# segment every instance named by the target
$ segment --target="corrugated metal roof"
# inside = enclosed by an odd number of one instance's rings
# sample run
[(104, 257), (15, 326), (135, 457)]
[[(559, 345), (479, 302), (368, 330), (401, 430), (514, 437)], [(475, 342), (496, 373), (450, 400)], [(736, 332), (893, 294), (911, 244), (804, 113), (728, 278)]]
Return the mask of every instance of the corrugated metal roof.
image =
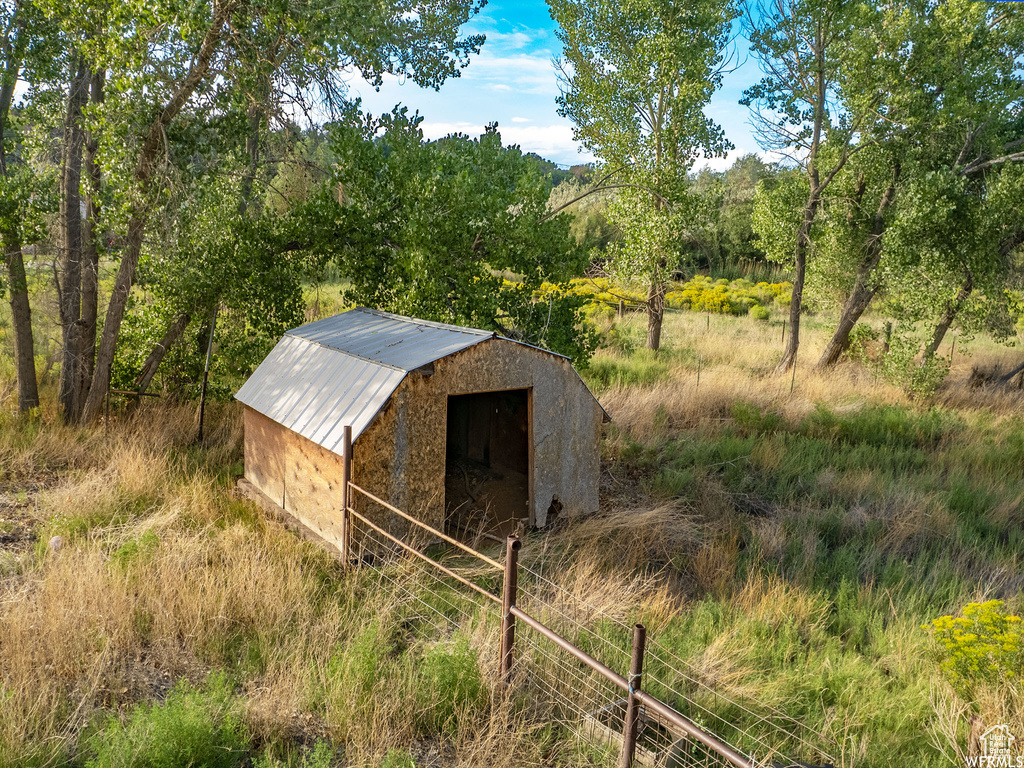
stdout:
[(365, 360), (402, 370), (411, 371), (497, 335), (493, 332), (420, 320), (364, 308), (359, 308), (311, 323), (290, 331), (288, 335), (298, 337)]
[(236, 394), (237, 400), (336, 454), (342, 451), (343, 425), (352, 425), (353, 441), (366, 429), (408, 373), (449, 355), (475, 345), (495, 336), (492, 332), (424, 321), (362, 308), (358, 308), (339, 315), (302, 326), (287, 333)]

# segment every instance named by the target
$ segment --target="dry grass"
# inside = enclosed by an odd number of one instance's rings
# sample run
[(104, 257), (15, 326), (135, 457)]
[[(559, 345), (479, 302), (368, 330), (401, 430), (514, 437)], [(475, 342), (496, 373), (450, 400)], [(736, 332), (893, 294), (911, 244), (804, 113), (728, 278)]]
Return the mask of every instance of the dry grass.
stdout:
[[(455, 729), (441, 738), (424, 736), (423, 726), (442, 691), (426, 690), (416, 661), (452, 631), (406, 637), (417, 621), (408, 601), (377, 585), (371, 572), (344, 579), (338, 564), (324, 551), (298, 539), (246, 502), (232, 500), (221, 477), (207, 469), (239, 459), (238, 415), (230, 409), (218, 415), (203, 451), (191, 447), (192, 423), (188, 410), (151, 413), (152, 419), (103, 432), (66, 430), (53, 424), (29, 439), (5, 435), (4, 449), (16, 458), (9, 480), (32, 473), (39, 458), (56, 474), (34, 500), (43, 542), (58, 533), (64, 542), (58, 550), (41, 546), (20, 553), (18, 570), (0, 584), (0, 765), (57, 764), (81, 757), (81, 734), (109, 712), (127, 714), (136, 703), (162, 699), (181, 677), (199, 683), (214, 669), (232, 670), (254, 744), (308, 743), (320, 737), (345, 745), (346, 764), (376, 766), (393, 750), (442, 759), (445, 765), (541, 765), (545, 746), (533, 736), (538, 727), (527, 710), (487, 681), (487, 706), (455, 703)], [(460, 628), (481, 657), (480, 668), (490, 667), (497, 625), (482, 620)], [(372, 641), (384, 651), (369, 679), (351, 650), (366, 626), (377, 627)]]
[[(600, 400), (618, 424), (640, 438), (655, 437), (666, 424), (679, 429), (699, 428), (727, 417), (733, 404), (741, 400), (782, 413), (786, 418), (797, 419), (809, 413), (819, 401), (837, 408), (857, 408), (865, 402), (911, 404), (907, 395), (858, 364), (844, 363), (822, 373), (812, 367), (827, 342), (829, 330), (814, 323), (805, 322), (795, 376), (772, 374), (782, 349), (780, 322), (765, 324), (748, 319), (714, 315), (708, 330), (704, 316), (693, 313), (673, 313), (666, 317), (664, 358), (669, 374), (651, 386), (617, 386), (602, 392)], [(1012, 389), (969, 386), (973, 369), (1016, 364), (1019, 353), (981, 338), (970, 345), (958, 344), (953, 366), (934, 402), (944, 407), (967, 412), (983, 411), (1006, 416), (1024, 414), (1024, 396)], [(613, 348), (599, 351), (595, 358), (624, 362), (631, 356)], [(625, 321), (624, 332), (638, 334), (645, 318), (638, 316)], [(698, 357), (701, 368), (699, 386), (697, 380)]]
[[(123, 716), (139, 702), (160, 700), (180, 677), (199, 683), (213, 670), (229, 670), (256, 750), (325, 738), (343, 746), (346, 765), (378, 765), (394, 750), (449, 766), (588, 765), (595, 761), (543, 727), (545, 709), (493, 685), (497, 624), (482, 608), (460, 623), (430, 623), (427, 611), (379, 581), (369, 569), (347, 576), (327, 554), (295, 537), (229, 492), (228, 476), (240, 458), (241, 423), (234, 409), (215, 410), (205, 446), (194, 447), (194, 408), (152, 408), (105, 431), (64, 428), (45, 418), (41, 427), (6, 421), (0, 431), (0, 482), (11, 489), (28, 488), (42, 541), (60, 534), (63, 548), (22, 550), (0, 570), (0, 765), (55, 764), (84, 758), (80, 736), (108, 713)], [(600, 397), (615, 420), (604, 446), (607, 473), (602, 515), (529, 538), (522, 553), (524, 605), (557, 627), (573, 622), (622, 645), (633, 622), (642, 619), (658, 642), (692, 666), (701, 683), (803, 720), (842, 765), (878, 763), (880, 754), (938, 764), (963, 744), (966, 705), (943, 687), (920, 626), (952, 572), (965, 583), (955, 597), (1016, 589), (1022, 574), (1012, 557), (988, 560), (963, 536), (963, 515), (951, 511), (944, 492), (895, 481), (885, 467), (824, 468), (782, 501), (731, 485), (730, 477), (770, 479), (785, 472), (793, 446), (772, 434), (756, 435), (745, 455), (692, 467), (671, 494), (650, 481), (671, 458), (669, 446), (750, 438), (737, 425), (737, 401), (788, 424), (799, 423), (823, 401), (842, 417), (882, 403), (922, 408), (855, 365), (845, 365), (824, 376), (799, 366), (795, 386), (771, 375), (781, 328), (716, 316), (708, 333), (703, 316), (672, 315), (666, 330), (665, 372), (651, 384), (609, 388)], [(996, 456), (1003, 427), (1023, 411), (1018, 394), (965, 388), (970, 366), (999, 355), (989, 348), (958, 365), (936, 403), (989, 431)], [(429, 660), (466, 642), (483, 681), (482, 698), (461, 699), (429, 682)], [(1019, 697), (989, 691), (970, 704), (989, 720), (1023, 728)], [(1023, 495), (1004, 496), (978, 514), (995, 530), (1020, 527)], [(849, 567), (858, 577), (839, 583), (832, 558), (843, 539), (870, 541), (869, 554)], [(951, 570), (912, 570), (922, 552), (951, 552)], [(885, 585), (874, 581), (874, 564), (887, 559), (907, 567)], [(424, 586), (416, 568), (401, 563), (389, 573), (414, 591)], [(802, 360), (813, 360), (825, 333), (808, 327)], [(452, 706), (453, 718), (442, 727), (428, 724), (439, 706)], [(964, 447), (943, 437), (933, 454), (945, 458)], [(606, 350), (600, 357), (630, 366), (632, 356)], [(651, 454), (633, 464), (623, 456), (636, 447)], [(823, 530), (821, 520), (830, 514), (839, 532)], [(822, 495), (842, 500), (826, 510), (818, 500)]]

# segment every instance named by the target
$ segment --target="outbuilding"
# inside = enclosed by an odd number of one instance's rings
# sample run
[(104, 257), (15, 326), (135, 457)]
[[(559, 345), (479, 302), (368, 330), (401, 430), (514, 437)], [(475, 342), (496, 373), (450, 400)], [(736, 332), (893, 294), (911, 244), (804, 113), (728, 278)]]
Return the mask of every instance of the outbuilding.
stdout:
[[(269, 500), (328, 542), (339, 543), (344, 426), (353, 428), (352, 479), (357, 485), (450, 535), (502, 537), (521, 526), (545, 527), (557, 516), (596, 512), (598, 501), (600, 430), (607, 416), (567, 358), (487, 331), (420, 320), (363, 308), (359, 308), (288, 331), (235, 396), (244, 406), (245, 478)], [(355, 496), (356, 509), (367, 501)]]

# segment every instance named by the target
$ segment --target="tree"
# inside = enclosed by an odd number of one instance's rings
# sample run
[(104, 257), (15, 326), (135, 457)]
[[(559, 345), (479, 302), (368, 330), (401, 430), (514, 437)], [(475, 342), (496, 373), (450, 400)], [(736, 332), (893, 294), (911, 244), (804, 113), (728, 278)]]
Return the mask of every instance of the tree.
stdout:
[[(97, 142), (86, 173), (114, 192), (101, 224), (94, 214), (86, 223), (87, 232), (112, 231), (117, 247), (109, 254), (120, 261), (93, 364), (88, 323), (79, 344), (86, 353), (82, 368), (93, 371), (81, 407), (82, 421), (97, 417), (108, 389), (121, 329), (154, 211), (160, 208), (176, 163), (168, 152), (176, 126), (185, 119), (218, 121), (221, 132), (241, 138), (245, 182), (239, 200), (240, 211), (251, 202), (258, 172), (260, 140), (280, 104), (334, 108), (344, 96), (343, 70), (356, 67), (373, 83), (387, 73), (404, 74), (422, 84), (435, 87), (458, 71), (483, 42), (480, 36), (459, 37), (459, 28), (480, 6), (473, 0), (403, 0), (383, 5), (369, 0), (261, 2), (232, 0), (136, 2), (118, 3), (116, 9), (102, 0), (68, 5), (51, 0), (38, 0), (42, 9), (59, 24), (90, 72), (108, 74), (103, 102), (83, 116), (90, 141)], [(67, 230), (62, 282), (81, 287), (75, 233)], [(77, 153), (73, 148), (65, 163), (65, 224), (74, 229), (73, 202)], [(75, 290), (66, 295), (66, 326), (75, 322)], [(66, 341), (66, 359), (76, 360), (73, 345)], [(77, 112), (69, 109), (70, 125), (81, 125)]]
[[(1013, 238), (998, 234), (1009, 213), (992, 204), (986, 191), (1006, 164), (1024, 158), (1024, 153), (1013, 153), (1023, 137), (1018, 115), (1023, 82), (1017, 55), (1024, 41), (1024, 16), (1020, 12), (958, 0), (942, 4), (906, 0), (888, 7), (883, 22), (863, 26), (850, 44), (860, 58), (855, 68), (866, 88), (874, 88), (881, 94), (877, 118), (864, 126), (859, 141), (867, 156), (847, 167), (844, 189), (836, 194), (834, 226), (846, 230), (845, 235), (825, 239), (819, 252), (828, 257), (829, 243), (845, 251), (852, 276), (836, 329), (817, 364), (820, 369), (833, 365), (847, 347), (850, 332), (877, 293), (885, 287), (930, 285), (929, 289), (904, 291), (902, 304), (920, 319), (934, 315), (935, 331), (925, 346), (925, 357), (933, 355), (950, 324), (978, 287), (999, 294), (996, 280)], [(899, 221), (902, 234), (886, 231)]]
[[(90, 86), (93, 79), (84, 56), (75, 52), (71, 57), (71, 70), (63, 126), (61, 167), (59, 190), (59, 217), (57, 238), (61, 269), (59, 289), (59, 310), (63, 340), (63, 352), (58, 398), (65, 421), (74, 422), (79, 418), (88, 388), (87, 374), (89, 366), (85, 364), (85, 325), (89, 322), (82, 316), (91, 314), (87, 302), (83, 302), (83, 285), (92, 266), (83, 264), (85, 249), (82, 228), (82, 168), (86, 141), (83, 113), (90, 98)], [(93, 292), (93, 300), (97, 300), (99, 295)], [(95, 307), (91, 315), (95, 324)]]
[(27, 278), (22, 250), (26, 216), (32, 205), (32, 171), (16, 152), (16, 132), (10, 120), (16, 86), (46, 54), (39, 44), (49, 31), (39, 12), (31, 3), (5, 0), (0, 3), (0, 52), (2, 56), (0, 75), (0, 255), (5, 266), (6, 290), (11, 310), (20, 412), (28, 412), (39, 405), (31, 315)]
[(851, 42), (862, 25), (874, 22), (866, 8), (844, 0), (766, 0), (747, 13), (746, 24), (752, 54), (757, 58), (765, 77), (745, 92), (743, 103), (752, 107), (755, 126), (762, 148), (787, 153), (803, 170), (808, 191), (792, 239), (794, 273), (789, 335), (777, 372), (783, 373), (795, 365), (800, 341), (800, 322), (808, 260), (812, 242), (812, 228), (819, 211), (824, 193), (849, 160), (857, 136), (876, 109), (879, 99), (874, 88), (865, 87), (865, 77), (854, 77), (858, 60)]
[(604, 254), (618, 233), (608, 220), (608, 207), (615, 190), (595, 188), (593, 184), (583, 181), (573, 174), (551, 190), (549, 198), (549, 208), (553, 211), (571, 208), (572, 216), (570, 231), (578, 244), (592, 255), (591, 261), (603, 262)]
[(734, 264), (759, 262), (764, 259), (764, 252), (757, 242), (757, 237), (753, 230), (751, 221), (755, 191), (759, 182), (770, 179), (775, 173), (774, 166), (766, 163), (756, 154), (750, 153), (736, 159), (731, 167), (723, 173), (723, 196), (720, 215), (721, 245), (727, 259)]
[(534, 297), (544, 282), (559, 283), (583, 272), (588, 255), (572, 241), (567, 216), (548, 216), (548, 186), (533, 160), (516, 147), (504, 147), (494, 124), (478, 139), (455, 134), (433, 142), (424, 142), (419, 117), (398, 110), (378, 118), (353, 119), (331, 126), (331, 151), (338, 159), (332, 180), (288, 217), (289, 247), (330, 254), (350, 286), (345, 295), (349, 301), (408, 315), (496, 330), (504, 335), (559, 352), (584, 365), (593, 349), (594, 336), (581, 320), (582, 297), (551, 290), (541, 302)]
[(609, 210), (610, 221), (623, 235), (609, 249), (609, 267), (624, 279), (644, 281), (647, 286), (648, 348), (659, 349), (667, 282), (682, 256), (680, 245), (695, 204), (687, 194), (687, 174), (698, 156), (722, 156), (730, 147), (720, 127), (704, 115), (703, 109), (720, 83), (734, 8), (729, 0), (703, 0), (682, 4), (667, 0), (638, 0), (624, 4), (613, 0), (548, 0), (563, 48), (559, 113), (573, 121), (575, 137), (602, 161), (602, 186), (620, 190)]

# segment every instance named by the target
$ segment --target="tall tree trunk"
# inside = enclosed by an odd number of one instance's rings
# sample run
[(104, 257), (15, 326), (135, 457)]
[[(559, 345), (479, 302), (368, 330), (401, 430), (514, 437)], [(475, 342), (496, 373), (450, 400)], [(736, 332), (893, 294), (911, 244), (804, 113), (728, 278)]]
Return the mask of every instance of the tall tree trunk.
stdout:
[(871, 278), (883, 255), (883, 238), (885, 227), (885, 214), (896, 196), (896, 182), (900, 173), (900, 167), (898, 163), (894, 169), (893, 178), (883, 194), (873, 219), (865, 249), (865, 254), (858, 267), (854, 284), (843, 306), (837, 327), (816, 365), (816, 370), (823, 370), (835, 365), (848, 346), (850, 333), (870, 304), (877, 290), (877, 286), (871, 287)]
[(776, 368), (776, 373), (783, 373), (789, 370), (795, 365), (799, 347), (800, 318), (802, 306), (802, 297), (806, 274), (807, 255), (810, 247), (810, 233), (819, 205), (819, 189), (816, 181), (812, 178), (810, 194), (804, 208), (802, 220), (798, 231), (794, 253), (795, 264), (789, 323), (790, 328), (782, 358)]
[(947, 304), (934, 330), (931, 340), (923, 351), (922, 362), (925, 362), (934, 356), (954, 320), (968, 299), (974, 288), (972, 271), (965, 269), (966, 276), (955, 298)]
[[(85, 210), (86, 215), (83, 230), (83, 246), (81, 316), (83, 324), (80, 353), (83, 375), (79, 377), (80, 387), (75, 398), (84, 405), (94, 368), (98, 312), (98, 274), (100, 249), (98, 239), (101, 235), (99, 224), (100, 207), (99, 196), (102, 179), (102, 170), (97, 161), (98, 138), (90, 133), (85, 143), (85, 166), (89, 181)], [(104, 98), (105, 72), (100, 71), (92, 73), (91, 84), (91, 103), (100, 105)]]
[[(809, 193), (797, 234), (794, 250), (794, 276), (791, 296), (789, 326), (790, 330), (781, 359), (775, 370), (776, 375), (785, 373), (795, 366), (800, 342), (800, 323), (808, 253), (811, 245), (810, 234), (820, 203), (820, 197), (826, 184), (821, 183), (817, 163), (824, 123), (826, 92), (826, 80), (824, 70), (824, 45), (817, 36), (813, 48), (815, 59), (815, 92), (812, 137), (808, 155), (807, 169), (809, 184)], [(840, 165), (845, 162), (845, 150)]]
[(815, 367), (818, 370), (824, 370), (836, 364), (849, 344), (849, 337), (852, 330), (869, 305), (877, 291), (876, 287), (868, 286), (869, 270), (866, 277), (862, 277), (859, 272), (854, 286), (844, 303), (837, 327), (825, 348)]
[(81, 313), (82, 285), (82, 241), (81, 174), (85, 137), (82, 121), (83, 110), (88, 98), (89, 74), (85, 59), (78, 54), (76, 72), (72, 78), (69, 89), (63, 135), (64, 143), (60, 184), (59, 225), (60, 261), (62, 268), (60, 279), (60, 315), (63, 334), (63, 347), (59, 394), (59, 402), (65, 421), (76, 422), (83, 406), (77, 384), (82, 374), (81, 342), (83, 335), (79, 326)]
[(660, 347), (660, 341), (663, 323), (666, 288), (663, 283), (653, 279), (648, 289), (647, 304), (648, 323), (647, 338), (647, 348), (654, 351), (658, 351)]
[(260, 131), (264, 107), (266, 98), (269, 94), (269, 85), (265, 88), (261, 88), (259, 96), (264, 97), (262, 101), (252, 104), (248, 111), (248, 132), (246, 138), (245, 148), (249, 161), (248, 167), (241, 181), (239, 212), (240, 217), (245, 215), (253, 201), (252, 196), (259, 163)]
[(128, 223), (126, 242), (108, 307), (101, 339), (97, 351), (95, 369), (82, 417), (83, 422), (93, 422), (99, 415), (110, 381), (111, 370), (121, 325), (140, 256), (144, 233), (150, 210), (151, 187), (166, 127), (171, 123), (197, 88), (209, 74), (213, 57), (219, 45), (225, 24), (235, 4), (234, 0), (219, 3), (215, 0), (213, 17), (204, 37), (201, 47), (184, 81), (150, 127), (142, 147), (135, 174), (140, 203), (134, 204)]
[(19, 411), (24, 413), (39, 406), (39, 401), (34, 356), (34, 343), (32, 334), (31, 313), (26, 274), (24, 265), (20, 233), (17, 228), (5, 228), (0, 234), (0, 243), (3, 247), (4, 262), (7, 268), (7, 289), (14, 333), (14, 345), (19, 397)]
[[(0, 255), (6, 268), (8, 298), (11, 309), (20, 412), (24, 413), (39, 406), (37, 379), (35, 368), (30, 304), (22, 248), (21, 232), (17, 222), (18, 215), (12, 213), (0, 233)], [(0, 175), (6, 179), (8, 175), (8, 165), (4, 140), (11, 106), (21, 70), (22, 58), (28, 44), (20, 12), (18, 18), (12, 21), (4, 52), (3, 70), (0, 74)]]
[(167, 352), (182, 336), (191, 319), (191, 314), (182, 312), (178, 314), (173, 318), (161, 340), (155, 345), (144, 363), (136, 380), (136, 389), (140, 394), (146, 392), (156, 373), (162, 360)]

